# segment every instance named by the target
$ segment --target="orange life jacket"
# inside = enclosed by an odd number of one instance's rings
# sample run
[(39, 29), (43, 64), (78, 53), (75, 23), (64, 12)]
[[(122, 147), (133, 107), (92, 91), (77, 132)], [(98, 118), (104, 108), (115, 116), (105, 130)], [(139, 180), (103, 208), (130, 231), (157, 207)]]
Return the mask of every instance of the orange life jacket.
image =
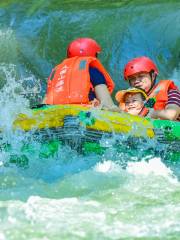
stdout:
[(170, 80), (161, 80), (160, 82), (156, 84), (148, 95), (148, 99), (151, 98), (155, 97), (156, 101), (154, 105), (154, 109), (157, 110), (161, 110), (165, 109), (166, 106), (168, 101), (168, 91), (172, 89), (174, 89), (175, 90), (179, 88), (174, 84), (174, 82)]
[(48, 79), (47, 90), (45, 101), (46, 104), (89, 104), (89, 99), (88, 97), (90, 89), (94, 89), (90, 81), (89, 67), (95, 67), (104, 75), (109, 92), (112, 93), (114, 88), (114, 84), (112, 79), (98, 59), (91, 57), (71, 57), (73, 58), (68, 58), (58, 65), (53, 69), (51, 74)]

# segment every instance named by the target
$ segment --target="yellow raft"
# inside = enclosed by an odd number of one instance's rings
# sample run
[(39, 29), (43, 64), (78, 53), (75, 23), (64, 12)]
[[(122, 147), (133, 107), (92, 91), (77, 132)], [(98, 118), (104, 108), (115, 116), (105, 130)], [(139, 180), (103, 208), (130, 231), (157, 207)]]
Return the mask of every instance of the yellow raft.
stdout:
[[(10, 152), (11, 155), (10, 162), (23, 166), (27, 165), (29, 157), (33, 155), (47, 158), (57, 153), (61, 147), (68, 145), (80, 153), (102, 153), (112, 146), (119, 151), (125, 152), (130, 150), (130, 154), (137, 154), (138, 147), (147, 142), (151, 150), (147, 150), (149, 154), (152, 149), (152, 145), (159, 148), (158, 142), (168, 147), (164, 151), (173, 153), (173, 159), (180, 160), (180, 123), (166, 120), (154, 120), (137, 116), (133, 116), (126, 113), (120, 113), (107, 111), (95, 108), (90, 108), (79, 105), (45, 105), (38, 108), (30, 109), (29, 114), (20, 114), (13, 123), (14, 136), (14, 141), (17, 142), (16, 135), (20, 134), (20, 146), (18, 151), (15, 143), (15, 149), (11, 141), (5, 145), (6, 151)], [(105, 145), (108, 141), (113, 144)]]
[(47, 105), (43, 107), (38, 109), (33, 109), (29, 115), (24, 114), (20, 114), (13, 124), (13, 128), (16, 130), (18, 129), (26, 131), (29, 131), (34, 129), (61, 128), (64, 126), (64, 121), (65, 117), (70, 116), (77, 117), (79, 120), (80, 125), (81, 125), (87, 129), (110, 133), (118, 133), (129, 134), (136, 137), (147, 137), (152, 138), (155, 136), (154, 127), (151, 121), (147, 119), (141, 117), (135, 116), (130, 115), (126, 113), (119, 113), (102, 110), (95, 108), (91, 109), (83, 106), (75, 105), (57, 105), (49, 106)]

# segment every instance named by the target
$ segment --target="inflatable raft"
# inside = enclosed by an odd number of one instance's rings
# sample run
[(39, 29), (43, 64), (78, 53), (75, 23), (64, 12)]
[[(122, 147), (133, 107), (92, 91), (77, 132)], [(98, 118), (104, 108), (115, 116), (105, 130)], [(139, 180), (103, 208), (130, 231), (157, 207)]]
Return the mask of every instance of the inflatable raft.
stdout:
[(135, 155), (141, 150), (140, 148), (144, 146), (148, 154), (152, 151), (156, 151), (162, 149), (169, 156), (175, 161), (180, 160), (180, 122), (161, 120), (154, 120), (137, 116), (130, 115), (126, 113), (120, 113), (107, 111), (95, 108), (90, 108), (78, 105), (43, 105), (43, 106), (32, 109), (26, 114), (19, 114), (13, 123), (13, 129), (12, 134), (6, 142), (1, 146), (1, 150), (10, 153), (10, 162), (23, 166), (27, 165), (28, 159), (38, 155), (41, 158), (48, 158), (57, 154), (63, 146), (67, 146), (75, 150), (81, 154), (87, 154), (92, 153), (101, 154), (105, 151), (114, 148), (116, 148), (118, 152), (129, 152), (132, 157), (133, 151)]
[[(13, 127), (14, 131), (22, 134), (28, 134), (29, 138), (28, 143), (35, 141), (41, 142), (43, 151), (40, 150), (41, 155), (45, 156), (51, 154), (55, 154), (61, 145), (67, 145), (81, 153), (84, 152), (92, 152), (101, 153), (105, 149), (113, 146), (111, 145), (121, 146), (125, 144), (129, 146), (136, 147), (138, 141), (145, 142), (153, 140), (154, 146), (160, 144), (167, 147), (167, 150), (177, 154), (180, 156), (180, 122), (161, 120), (154, 120), (137, 116), (133, 116), (126, 113), (120, 113), (107, 111), (94, 108), (89, 108), (84, 106), (74, 105), (44, 105), (39, 108), (32, 109), (29, 114), (20, 114), (14, 122)], [(27, 137), (26, 140), (25, 149), (29, 148), (30, 144), (27, 144)]]

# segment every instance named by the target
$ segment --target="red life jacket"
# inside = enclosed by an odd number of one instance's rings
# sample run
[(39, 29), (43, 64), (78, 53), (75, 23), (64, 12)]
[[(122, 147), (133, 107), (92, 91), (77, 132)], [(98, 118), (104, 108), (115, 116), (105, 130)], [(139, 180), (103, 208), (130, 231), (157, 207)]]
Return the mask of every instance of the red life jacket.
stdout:
[(88, 97), (90, 89), (94, 89), (90, 81), (89, 67), (95, 67), (104, 75), (109, 92), (112, 93), (113, 89), (114, 89), (114, 85), (113, 81), (99, 60), (93, 57), (71, 57), (73, 58), (68, 58), (54, 68), (49, 78), (48, 77), (47, 91), (45, 99), (45, 104), (89, 104), (89, 99)]
[(161, 110), (165, 109), (166, 106), (168, 101), (168, 91), (172, 89), (177, 90), (178, 88), (174, 83), (173, 81), (169, 80), (161, 80), (160, 82), (155, 85), (148, 95), (148, 99), (151, 98), (155, 97), (156, 101), (154, 107), (155, 110)]

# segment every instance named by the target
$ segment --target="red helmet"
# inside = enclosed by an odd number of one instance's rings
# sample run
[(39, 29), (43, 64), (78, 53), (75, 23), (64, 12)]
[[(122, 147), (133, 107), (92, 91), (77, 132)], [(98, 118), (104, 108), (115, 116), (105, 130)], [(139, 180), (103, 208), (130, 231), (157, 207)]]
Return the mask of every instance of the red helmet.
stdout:
[(101, 52), (101, 48), (97, 43), (96, 41), (90, 38), (78, 38), (70, 43), (67, 49), (67, 56), (68, 58), (78, 56), (89, 56), (96, 57), (96, 54)]
[(127, 80), (128, 78), (129, 77), (133, 75), (141, 72), (145, 72), (150, 73), (148, 72), (154, 71), (157, 76), (158, 72), (158, 71), (157, 67), (153, 61), (147, 57), (143, 56), (141, 57), (135, 58), (128, 62), (125, 67), (124, 70), (124, 79)]

